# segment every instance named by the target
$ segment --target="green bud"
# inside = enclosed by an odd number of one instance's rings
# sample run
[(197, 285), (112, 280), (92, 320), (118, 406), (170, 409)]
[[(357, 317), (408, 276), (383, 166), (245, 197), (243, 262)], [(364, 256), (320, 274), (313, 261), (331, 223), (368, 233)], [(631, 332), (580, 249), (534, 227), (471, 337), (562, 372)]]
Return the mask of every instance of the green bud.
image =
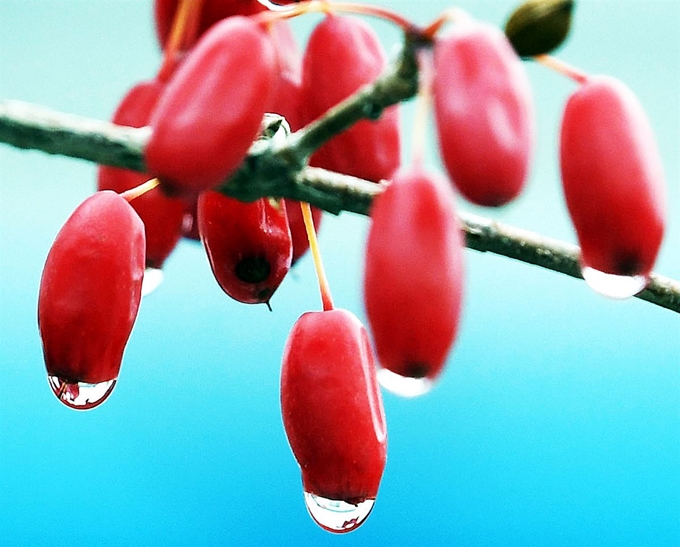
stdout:
[(505, 33), (518, 55), (522, 57), (527, 57), (549, 53), (563, 43), (569, 32), (574, 4), (574, 0), (527, 0), (518, 7), (510, 16), (505, 27)]

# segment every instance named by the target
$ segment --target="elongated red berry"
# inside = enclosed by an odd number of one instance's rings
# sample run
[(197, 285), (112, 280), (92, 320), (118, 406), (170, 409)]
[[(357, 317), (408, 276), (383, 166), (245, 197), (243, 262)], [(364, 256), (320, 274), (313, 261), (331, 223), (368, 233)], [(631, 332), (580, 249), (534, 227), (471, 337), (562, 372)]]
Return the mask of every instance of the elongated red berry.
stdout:
[[(661, 159), (653, 132), (643, 108), (632, 91), (619, 80), (606, 76), (594, 76), (588, 78), (569, 98), (562, 119), (560, 151), (561, 170), (566, 201), (581, 247), (581, 260), (583, 266), (605, 274), (647, 277), (652, 269), (662, 241), (665, 224), (665, 181)], [(635, 291), (642, 289), (644, 282)]]
[(86, 199), (73, 213), (59, 232), (49, 252), (41, 279), (38, 306), (38, 321), (47, 371), (52, 389), (64, 404), (80, 409), (92, 408), (102, 402), (111, 391), (119, 373), (124, 350), (136, 317), (141, 297), (145, 250), (143, 223), (127, 201), (113, 191), (101, 191)]
[(185, 195), (195, 195), (220, 183), (238, 167), (258, 133), (273, 84), (276, 65), (273, 47), (268, 34), (251, 18), (237, 16), (228, 18), (213, 26), (190, 53), (174, 75), (160, 99), (151, 119), (152, 134), (145, 150), (145, 159), (150, 172), (158, 176), (166, 189)]
[(530, 84), (520, 61), (504, 34), (497, 28), (490, 25), (471, 21), (456, 25), (450, 33), (436, 40), (434, 48), (435, 75), (433, 84), (435, 117), (441, 155), (447, 171), (455, 186), (465, 198), (478, 205), (497, 206), (505, 204), (519, 195), (526, 181), (534, 136), (534, 122)]
[(207, 191), (200, 195), (198, 202), (198, 221), (200, 236), (207, 252), (212, 271), (221, 288), (232, 298), (245, 303), (267, 303), (291, 267), (292, 245), (284, 203), (268, 198), (262, 198), (250, 203), (244, 203), (214, 191)]
[[(184, 47), (188, 49), (213, 25), (225, 18), (238, 15), (251, 15), (267, 9), (258, 0), (202, 0), (194, 3), (201, 11), (198, 20), (198, 24), (192, 40), (184, 42)], [(154, 0), (154, 16), (158, 40), (162, 48), (166, 47), (181, 0)]]
[(353, 314), (345, 310), (304, 313), (296, 322), (288, 338), (283, 355), (281, 378), (281, 400), (283, 423), (293, 453), (301, 469), (305, 501), (312, 517), (323, 529), (338, 533), (349, 532), (359, 526), (370, 513), (377, 495), (386, 459), (386, 427), (381, 395), (376, 378), (373, 354), (365, 328)]
[[(348, 97), (363, 86), (372, 82), (381, 74), (386, 64), (386, 57), (375, 31), (364, 21), (353, 17), (329, 15), (315, 27), (309, 39), (303, 58), (303, 81), (302, 117), (305, 124), (317, 119), (329, 109)], [(313, 154), (310, 161), (312, 165), (375, 181), (388, 178), (400, 164), (399, 122), (398, 109), (395, 105), (383, 111), (378, 120), (363, 120), (342, 133), (334, 137)]]
[[(179, 241), (187, 205), (184, 201), (166, 196), (158, 187), (134, 199), (131, 204), (144, 223), (146, 244), (146, 264), (148, 268), (160, 269)], [(148, 124), (151, 115), (164, 88), (163, 84), (156, 80), (142, 82), (131, 88), (119, 105), (112, 119), (113, 123), (133, 127), (142, 127)], [(149, 179), (149, 175), (129, 170), (100, 165), (98, 172), (97, 185), (98, 190), (113, 190), (120, 193), (138, 186)]]
[(383, 193), (376, 199), (370, 213), (371, 219), (365, 255), (364, 298), (368, 320), (381, 370), (379, 376), (381, 383), (390, 390), (405, 396), (418, 395), (428, 390), (443, 368), (456, 336), (461, 312), (463, 285), (463, 243), (461, 229), (455, 210), (453, 190), (445, 179), (416, 167), (398, 171)]

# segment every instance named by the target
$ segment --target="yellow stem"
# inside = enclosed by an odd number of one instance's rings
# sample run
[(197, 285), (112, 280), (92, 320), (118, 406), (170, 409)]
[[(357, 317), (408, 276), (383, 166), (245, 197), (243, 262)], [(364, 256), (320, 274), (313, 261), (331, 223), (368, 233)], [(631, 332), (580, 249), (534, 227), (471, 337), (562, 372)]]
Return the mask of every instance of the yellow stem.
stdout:
[(323, 308), (324, 311), (330, 311), (334, 309), (331, 293), (325, 273), (319, 248), (310, 205), (307, 203), (301, 202), (300, 204), (306, 231), (310, 246), (310, 250), (312, 254), (320, 290)]
[(138, 186), (128, 190), (120, 194), (121, 196), (129, 202), (144, 194), (158, 186), (160, 182), (157, 178), (153, 178), (143, 183)]

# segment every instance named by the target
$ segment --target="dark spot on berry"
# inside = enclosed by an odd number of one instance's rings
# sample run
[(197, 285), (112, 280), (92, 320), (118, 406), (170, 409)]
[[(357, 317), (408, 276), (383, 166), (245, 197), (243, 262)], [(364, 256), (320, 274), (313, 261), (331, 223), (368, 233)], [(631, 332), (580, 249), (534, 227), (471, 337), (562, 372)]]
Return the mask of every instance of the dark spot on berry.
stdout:
[(269, 277), (271, 269), (270, 265), (267, 259), (261, 256), (245, 257), (237, 263), (235, 267), (235, 273), (238, 279), (244, 282), (254, 284), (263, 282)]
[(616, 274), (623, 276), (630, 276), (639, 275), (642, 269), (641, 262), (637, 254), (638, 253), (622, 252), (617, 255), (615, 260)]
[(417, 362), (412, 362), (405, 365), (403, 369), (403, 375), (407, 377), (419, 379), (427, 376), (429, 368), (426, 364)]

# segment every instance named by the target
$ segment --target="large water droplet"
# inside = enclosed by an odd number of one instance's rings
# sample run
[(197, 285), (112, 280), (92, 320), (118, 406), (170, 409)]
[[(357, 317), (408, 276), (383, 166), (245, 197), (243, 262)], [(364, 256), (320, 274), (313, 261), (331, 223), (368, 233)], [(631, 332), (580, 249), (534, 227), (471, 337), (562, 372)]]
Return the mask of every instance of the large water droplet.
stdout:
[(377, 378), (379, 382), (384, 388), (393, 393), (400, 396), (409, 398), (419, 396), (424, 394), (431, 390), (434, 384), (433, 380), (426, 377), (420, 378), (414, 378), (402, 376), (382, 367), (377, 367)]
[(113, 390), (116, 384), (116, 379), (114, 379), (96, 384), (91, 384), (82, 382), (70, 383), (64, 381), (57, 376), (50, 375), (48, 378), (49, 385), (55, 395), (64, 405), (77, 410), (89, 410), (101, 404), (106, 400)]
[(142, 285), (141, 293), (143, 297), (153, 292), (162, 282), (164, 278), (164, 274), (161, 269), (149, 267), (145, 269)]
[(308, 492), (304, 492), (304, 497), (306, 506), (311, 516), (316, 523), (323, 528), (328, 531), (336, 533), (344, 533), (352, 531), (359, 527), (366, 519), (370, 513), (375, 503), (375, 499), (367, 499), (355, 505), (341, 500), (331, 500)]
[(597, 292), (607, 297), (617, 299), (624, 299), (635, 295), (644, 289), (648, 282), (648, 277), (643, 275), (631, 276), (624, 276), (605, 273), (585, 265), (582, 269), (583, 278), (590, 287)]

